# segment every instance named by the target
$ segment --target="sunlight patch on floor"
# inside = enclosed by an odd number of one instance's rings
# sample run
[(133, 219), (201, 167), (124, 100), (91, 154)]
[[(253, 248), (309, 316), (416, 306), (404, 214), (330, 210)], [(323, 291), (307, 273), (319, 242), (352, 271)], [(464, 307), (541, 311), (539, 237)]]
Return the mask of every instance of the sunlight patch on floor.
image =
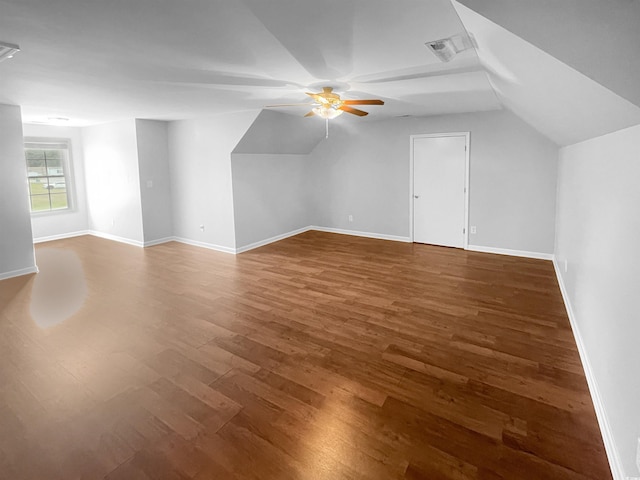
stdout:
[(33, 319), (38, 326), (45, 328), (60, 324), (74, 315), (83, 305), (87, 296), (87, 285), (81, 261), (74, 251), (52, 248), (43, 248), (37, 250), (37, 261), (39, 272), (34, 281), (30, 305), (30, 312)]

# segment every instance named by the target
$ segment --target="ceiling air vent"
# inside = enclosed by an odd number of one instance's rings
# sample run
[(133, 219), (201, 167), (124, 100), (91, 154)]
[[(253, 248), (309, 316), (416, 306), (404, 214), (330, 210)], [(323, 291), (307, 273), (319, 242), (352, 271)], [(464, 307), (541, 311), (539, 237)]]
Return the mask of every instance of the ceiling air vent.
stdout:
[(12, 58), (16, 53), (20, 51), (19, 46), (7, 43), (0, 42), (0, 61)]
[(447, 38), (431, 41), (425, 43), (428, 49), (432, 51), (442, 62), (449, 62), (457, 53), (471, 48), (473, 44), (470, 36), (465, 33), (452, 36)]

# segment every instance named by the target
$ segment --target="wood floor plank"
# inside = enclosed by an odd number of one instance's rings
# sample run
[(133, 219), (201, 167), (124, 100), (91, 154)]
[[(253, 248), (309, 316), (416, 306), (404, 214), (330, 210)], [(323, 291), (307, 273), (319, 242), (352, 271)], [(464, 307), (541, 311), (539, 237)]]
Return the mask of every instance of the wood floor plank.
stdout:
[(14, 480), (92, 478), (113, 480), (388, 479), (506, 480), (523, 479), (607, 480), (611, 476), (584, 374), (551, 262), (316, 232), (308, 232), (235, 256), (171, 242), (144, 249), (87, 236), (37, 245), (38, 267), (56, 279), (55, 252), (73, 255), (80, 261), (86, 292), (76, 313), (57, 322), (32, 316), (32, 304), (54, 300), (41, 297), (47, 286), (33, 287), (45, 277), (33, 275), (0, 281), (0, 477)]

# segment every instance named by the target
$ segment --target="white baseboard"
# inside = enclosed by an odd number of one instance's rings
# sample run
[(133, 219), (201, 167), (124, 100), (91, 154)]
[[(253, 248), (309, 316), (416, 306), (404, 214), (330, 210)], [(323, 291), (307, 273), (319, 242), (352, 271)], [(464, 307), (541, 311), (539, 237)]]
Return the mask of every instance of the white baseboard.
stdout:
[(238, 254), (312, 230), (371, 238), (404, 242), (410, 242), (409, 237), (396, 236), (392, 235), (374, 233), (315, 226), (308, 226), (282, 234), (237, 248), (229, 247), (173, 236), (155, 240), (144, 242), (133, 240), (118, 236), (93, 230), (80, 231), (71, 233), (37, 238), (33, 243), (38, 243), (85, 235), (92, 235), (101, 238), (127, 244), (138, 247), (148, 247), (168, 242), (173, 241), (189, 245), (227, 253)]
[(83, 230), (79, 231), (61, 234), (41, 237), (34, 238), (33, 241), (34, 244), (52, 241), (70, 238), (91, 234), (89, 230)]
[(309, 231), (317, 231), (331, 233), (335, 233), (355, 236), (387, 240), (406, 242), (411, 242), (408, 237), (395, 236), (391, 235), (357, 231), (332, 228), (328, 227), (312, 226), (308, 226), (296, 230), (279, 235), (257, 242), (242, 247), (236, 248), (236, 253), (241, 253), (253, 249), (303, 233)]
[(55, 237), (40, 237), (38, 241), (58, 240), (64, 238), (68, 238), (83, 235), (92, 235), (107, 240), (111, 240), (136, 247), (151, 247), (162, 243), (173, 242), (177, 242), (196, 247), (200, 247), (227, 253), (236, 253), (236, 248), (224, 247), (220, 245), (215, 245), (210, 243), (200, 242), (186, 238), (176, 237), (166, 237), (155, 240), (151, 240), (147, 242), (141, 242), (137, 240), (133, 240), (108, 233), (100, 232), (96, 230), (88, 230), (84, 232), (75, 232), (71, 234), (61, 235), (57, 235)]
[(122, 237), (106, 233), (93, 230), (90, 230), (88, 233), (91, 235), (101, 238), (127, 244), (133, 246), (142, 247), (144, 246), (143, 242)]
[(223, 246), (202, 242), (192, 240), (180, 237), (173, 237), (172, 240), (181, 243), (189, 245), (208, 249), (222, 252), (227, 253), (236, 254), (236, 248)]
[(561, 273), (561, 269), (556, 259), (554, 259), (553, 263), (556, 275), (572, 330), (576, 343), (593, 403), (598, 423), (601, 431), (606, 452), (614, 480), (626, 480), (623, 467), (619, 456), (603, 404), (600, 396), (599, 391), (580, 332), (576, 318)]
[(246, 245), (235, 249), (235, 253), (237, 254), (251, 250), (262, 246), (282, 240), (286, 238), (300, 234), (309, 231), (314, 227), (307, 226), (299, 229), (282, 234), (263, 240)]
[(144, 242), (143, 246), (146, 248), (147, 247), (153, 246), (169, 242), (175, 240), (175, 237), (171, 236), (169, 237), (165, 237), (160, 239), (152, 240)]
[(397, 241), (401, 242), (410, 243), (411, 241), (409, 237), (399, 236), (384, 234), (367, 232), (350, 230), (340, 229), (328, 227), (314, 226), (310, 226), (307, 230), (313, 230), (322, 232), (342, 234), (369, 238), (386, 240)]
[(144, 242), (140, 242), (109, 234), (92, 230), (82, 230), (84, 231), (79, 231), (55, 235), (34, 238), (33, 243), (35, 244), (58, 240), (76, 237), (86, 235), (90, 235), (131, 245), (141, 247), (147, 247), (164, 243), (174, 240), (174, 237), (167, 237), (155, 240)]
[[(181, 237), (172, 236), (146, 242), (142, 242), (92, 230), (82, 231), (34, 239), (34, 243), (38, 243), (89, 234), (102, 238), (140, 247), (148, 247), (172, 241), (199, 247), (227, 253), (238, 254), (309, 231), (316, 231), (341, 234), (362, 237), (410, 243), (412, 239), (408, 237), (327, 227), (311, 225), (237, 248), (229, 247), (197, 241)], [(553, 254), (524, 251), (472, 245), (468, 245), (468, 250), (472, 251), (538, 259), (553, 260)]]
[(37, 266), (34, 266), (26, 268), (7, 272), (0, 273), (0, 280), (5, 280), (11, 278), (29, 274), (36, 273), (39, 271)]
[(467, 250), (477, 252), (499, 254), (511, 256), (531, 258), (535, 259), (552, 260), (554, 259), (554, 255), (550, 253), (531, 252), (527, 251), (515, 250), (500, 248), (482, 246), (474, 245), (468, 245)]

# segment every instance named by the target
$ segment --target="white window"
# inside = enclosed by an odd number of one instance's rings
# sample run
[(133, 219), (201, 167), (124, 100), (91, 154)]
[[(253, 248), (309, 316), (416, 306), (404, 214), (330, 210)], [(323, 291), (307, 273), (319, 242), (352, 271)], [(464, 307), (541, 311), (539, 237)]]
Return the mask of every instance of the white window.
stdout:
[(54, 211), (69, 209), (71, 205), (69, 191), (69, 144), (69, 140), (63, 139), (25, 139), (25, 156), (27, 165), (31, 213)]

